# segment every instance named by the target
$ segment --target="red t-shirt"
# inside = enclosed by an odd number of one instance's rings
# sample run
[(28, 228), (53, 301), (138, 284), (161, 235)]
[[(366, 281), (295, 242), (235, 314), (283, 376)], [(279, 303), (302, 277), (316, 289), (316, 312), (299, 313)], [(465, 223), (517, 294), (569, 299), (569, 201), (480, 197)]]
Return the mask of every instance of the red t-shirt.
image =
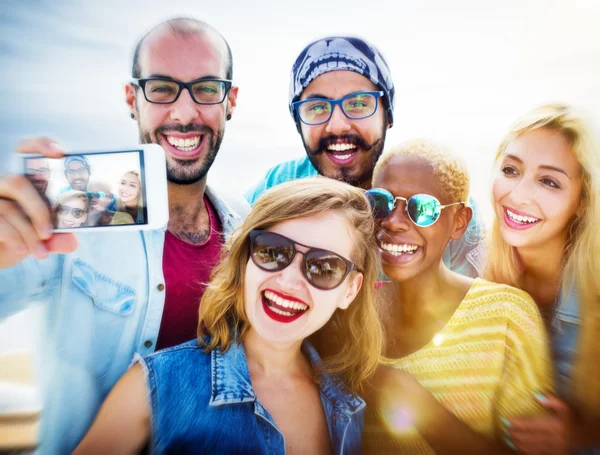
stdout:
[(191, 244), (183, 241), (167, 231), (165, 237), (165, 241), (163, 257), (163, 268), (166, 296), (156, 350), (176, 345), (196, 338), (199, 304), (213, 268), (218, 264), (220, 257), (220, 250), (223, 243), (222, 229), (220, 221), (212, 205), (205, 196), (204, 201), (208, 211), (210, 223), (210, 234), (207, 240), (201, 244)]

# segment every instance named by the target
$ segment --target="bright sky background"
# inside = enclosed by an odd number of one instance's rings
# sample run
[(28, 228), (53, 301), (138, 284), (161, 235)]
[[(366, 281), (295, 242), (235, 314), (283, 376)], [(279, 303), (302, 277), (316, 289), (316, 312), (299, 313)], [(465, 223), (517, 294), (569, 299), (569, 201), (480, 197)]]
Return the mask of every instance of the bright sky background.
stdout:
[(578, 105), (598, 120), (600, 114), (600, 0), (410, 0), (304, 0), (298, 3), (281, 0), (232, 0), (228, 1), (184, 0), (101, 1), (1, 0), (0, 26), (0, 163), (5, 163), (16, 143), (24, 137), (43, 134), (58, 140), (68, 148), (76, 150), (131, 146), (137, 142), (137, 130), (125, 107), (123, 86), (129, 77), (134, 44), (150, 27), (169, 17), (192, 16), (209, 22), (225, 36), (233, 50), (235, 83), (239, 86), (238, 108), (228, 125), (222, 148), (209, 175), (209, 182), (231, 194), (240, 194), (261, 178), (267, 169), (282, 161), (305, 155), (287, 108), (290, 69), (298, 53), (312, 40), (329, 35), (346, 34), (362, 36), (376, 45), (388, 60), (396, 86), (395, 126), (388, 132), (388, 144), (419, 136), (446, 143), (468, 160), (472, 178), (472, 194), (488, 218), (489, 173), (494, 150), (510, 124), (524, 112), (543, 102), (560, 101)]

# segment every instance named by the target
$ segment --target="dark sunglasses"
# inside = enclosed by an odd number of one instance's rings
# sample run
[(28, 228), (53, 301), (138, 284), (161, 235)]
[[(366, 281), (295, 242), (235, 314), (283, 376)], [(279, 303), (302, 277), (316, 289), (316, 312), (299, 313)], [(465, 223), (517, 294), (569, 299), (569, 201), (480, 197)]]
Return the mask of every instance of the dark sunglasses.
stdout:
[(59, 205), (57, 210), (59, 215), (65, 215), (69, 213), (75, 218), (78, 219), (82, 217), (86, 212), (84, 209), (77, 208), (71, 207), (64, 205)]
[(396, 207), (396, 200), (400, 199), (406, 202), (405, 211), (412, 222), (419, 227), (428, 227), (434, 224), (440, 218), (441, 212), (444, 208), (460, 204), (465, 205), (465, 202), (457, 202), (445, 205), (441, 205), (438, 199), (433, 196), (426, 194), (416, 194), (407, 199), (402, 197), (395, 197), (387, 190), (380, 188), (374, 188), (369, 190), (365, 193), (371, 205), (374, 219), (378, 220), (382, 220), (389, 216)]
[[(299, 243), (282, 235), (268, 231), (256, 229), (250, 232), (250, 256), (254, 264), (261, 269), (270, 272), (281, 271), (291, 264), (297, 252), (303, 255), (301, 270), (307, 281), (316, 288), (322, 290), (330, 290), (338, 287), (352, 270), (358, 270), (355, 264), (335, 253), (327, 250), (315, 248)], [(305, 252), (296, 250), (296, 245), (308, 248)]]

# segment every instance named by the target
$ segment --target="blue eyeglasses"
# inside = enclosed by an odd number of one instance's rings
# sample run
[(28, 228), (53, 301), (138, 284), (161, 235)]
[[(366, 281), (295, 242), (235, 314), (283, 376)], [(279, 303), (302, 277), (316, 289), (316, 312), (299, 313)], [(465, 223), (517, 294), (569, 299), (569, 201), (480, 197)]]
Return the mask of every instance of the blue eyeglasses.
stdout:
[(354, 120), (367, 118), (373, 115), (377, 110), (379, 98), (384, 95), (384, 91), (366, 91), (352, 93), (342, 98), (334, 100), (322, 98), (310, 98), (292, 103), (295, 110), (302, 123), (309, 125), (318, 125), (328, 122), (332, 115), (336, 105), (339, 105), (341, 110), (347, 118)]
[(382, 220), (389, 216), (396, 207), (396, 200), (400, 199), (406, 202), (405, 211), (412, 222), (419, 227), (428, 227), (434, 224), (440, 218), (442, 209), (459, 204), (466, 205), (464, 201), (443, 205), (433, 196), (426, 194), (416, 194), (407, 199), (399, 196), (395, 197), (387, 190), (380, 188), (374, 188), (367, 191), (365, 194), (371, 205), (374, 219), (378, 220)]

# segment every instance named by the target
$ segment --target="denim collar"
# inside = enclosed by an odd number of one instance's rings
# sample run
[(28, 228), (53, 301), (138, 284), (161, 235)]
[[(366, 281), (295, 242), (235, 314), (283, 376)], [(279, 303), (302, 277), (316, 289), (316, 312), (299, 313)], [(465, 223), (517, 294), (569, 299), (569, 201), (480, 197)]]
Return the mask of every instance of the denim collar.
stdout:
[(235, 227), (234, 224), (238, 223), (242, 220), (242, 216), (235, 211), (225, 200), (225, 199), (216, 194), (215, 190), (207, 185), (205, 189), (205, 193), (208, 198), (215, 208), (221, 221), (224, 225), (227, 224), (231, 228)]
[[(223, 353), (220, 349), (216, 349), (211, 352), (211, 393), (210, 406), (216, 406), (255, 401), (256, 397), (251, 381), (244, 349), (242, 344), (233, 342), (227, 352)], [(326, 400), (338, 412), (349, 416), (359, 411), (365, 407), (365, 402), (358, 396), (352, 393), (348, 389), (337, 376), (329, 374), (321, 374), (318, 379), (321, 397)], [(306, 341), (302, 345), (303, 352), (307, 357), (313, 368), (317, 367), (321, 360), (315, 348)]]

